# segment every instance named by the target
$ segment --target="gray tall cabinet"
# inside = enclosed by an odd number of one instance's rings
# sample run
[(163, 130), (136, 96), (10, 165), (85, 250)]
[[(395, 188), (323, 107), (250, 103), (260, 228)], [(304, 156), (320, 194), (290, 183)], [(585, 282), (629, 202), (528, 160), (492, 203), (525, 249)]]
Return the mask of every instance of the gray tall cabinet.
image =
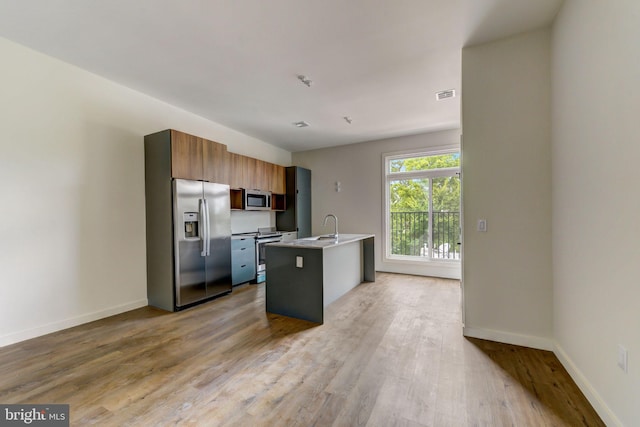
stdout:
[(278, 230), (285, 231), (297, 231), (297, 238), (311, 237), (311, 170), (296, 166), (292, 166), (285, 168), (286, 186), (286, 211), (276, 213), (276, 223)]

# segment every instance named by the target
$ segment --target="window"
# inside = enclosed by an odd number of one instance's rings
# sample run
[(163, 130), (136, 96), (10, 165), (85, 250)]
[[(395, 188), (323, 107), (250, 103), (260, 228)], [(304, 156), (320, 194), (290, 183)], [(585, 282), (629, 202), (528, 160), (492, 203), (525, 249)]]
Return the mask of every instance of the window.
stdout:
[(399, 260), (425, 262), (440, 261), (459, 261), (460, 221), (460, 152), (451, 150), (442, 152), (418, 153), (385, 156), (385, 259), (390, 260)]

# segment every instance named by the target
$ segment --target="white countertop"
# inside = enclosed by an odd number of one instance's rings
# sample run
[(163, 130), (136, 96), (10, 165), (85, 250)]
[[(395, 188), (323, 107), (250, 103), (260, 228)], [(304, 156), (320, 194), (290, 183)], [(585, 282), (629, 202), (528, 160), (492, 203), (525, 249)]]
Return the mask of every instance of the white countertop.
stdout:
[(328, 235), (314, 236), (313, 237), (303, 238), (285, 242), (270, 243), (269, 245), (284, 247), (299, 248), (322, 249), (334, 247), (345, 244), (374, 237), (374, 234), (339, 234), (338, 239), (328, 238)]

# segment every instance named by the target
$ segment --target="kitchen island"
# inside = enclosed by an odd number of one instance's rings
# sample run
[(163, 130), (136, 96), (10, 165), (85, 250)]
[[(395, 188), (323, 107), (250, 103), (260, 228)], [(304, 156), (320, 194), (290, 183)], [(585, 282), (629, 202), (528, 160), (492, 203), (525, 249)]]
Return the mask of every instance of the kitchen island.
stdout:
[(361, 283), (375, 281), (374, 234), (339, 234), (337, 238), (330, 235), (318, 236), (270, 244), (266, 245), (266, 283), (265, 287), (266, 311), (292, 317), (323, 324), (324, 308), (344, 294)]

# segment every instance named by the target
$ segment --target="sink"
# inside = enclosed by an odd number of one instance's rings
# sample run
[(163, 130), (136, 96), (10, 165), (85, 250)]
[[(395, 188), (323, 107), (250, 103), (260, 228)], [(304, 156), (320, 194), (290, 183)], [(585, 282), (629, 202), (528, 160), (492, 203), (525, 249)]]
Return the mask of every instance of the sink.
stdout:
[(337, 240), (335, 236), (333, 235), (318, 235), (320, 236), (314, 236), (305, 238), (302, 240)]
[(337, 240), (337, 237), (334, 235), (319, 235), (321, 236), (317, 236), (317, 240)]

